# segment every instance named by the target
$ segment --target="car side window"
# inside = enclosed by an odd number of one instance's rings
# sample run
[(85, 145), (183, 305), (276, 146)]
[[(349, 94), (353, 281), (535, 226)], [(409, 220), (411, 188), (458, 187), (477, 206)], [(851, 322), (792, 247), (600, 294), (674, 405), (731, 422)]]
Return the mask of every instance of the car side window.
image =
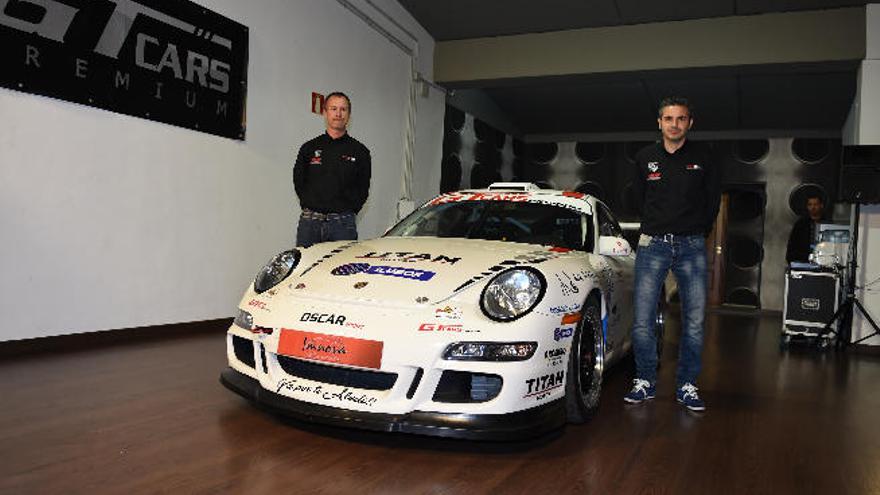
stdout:
[(613, 216), (604, 204), (597, 202), (599, 231), (600, 236), (624, 237), (623, 231)]

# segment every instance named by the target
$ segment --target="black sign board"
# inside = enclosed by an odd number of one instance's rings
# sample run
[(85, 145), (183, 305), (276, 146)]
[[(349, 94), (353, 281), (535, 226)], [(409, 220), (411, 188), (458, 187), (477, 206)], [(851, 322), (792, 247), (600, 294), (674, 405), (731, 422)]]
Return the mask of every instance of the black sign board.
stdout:
[(0, 0), (0, 86), (57, 98), (236, 139), (244, 139), (248, 42), (248, 28), (186, 0)]

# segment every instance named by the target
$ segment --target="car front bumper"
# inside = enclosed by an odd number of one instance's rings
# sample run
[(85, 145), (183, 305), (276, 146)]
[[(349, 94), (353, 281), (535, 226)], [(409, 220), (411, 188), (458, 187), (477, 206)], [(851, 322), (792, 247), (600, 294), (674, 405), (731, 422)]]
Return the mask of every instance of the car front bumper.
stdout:
[(220, 382), (230, 390), (267, 410), (305, 421), (375, 431), (392, 432), (475, 440), (510, 440), (536, 437), (564, 425), (566, 420), (564, 399), (558, 399), (530, 409), (504, 414), (472, 414), (413, 411), (405, 414), (372, 413), (310, 403), (283, 396), (263, 388), (258, 381), (229, 367), (220, 374)]

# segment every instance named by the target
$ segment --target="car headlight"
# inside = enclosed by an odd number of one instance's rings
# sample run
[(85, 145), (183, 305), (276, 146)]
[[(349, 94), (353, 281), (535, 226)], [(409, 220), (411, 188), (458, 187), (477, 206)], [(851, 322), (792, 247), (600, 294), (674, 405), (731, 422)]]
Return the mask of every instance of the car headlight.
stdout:
[(443, 359), (450, 360), (485, 361), (517, 361), (528, 360), (533, 356), (537, 346), (537, 342), (520, 342), (508, 343), (486, 342), (460, 342), (458, 343), (450, 344), (446, 349), (443, 355)]
[(526, 267), (507, 270), (495, 276), (484, 289), (481, 296), (480, 305), (484, 313), (490, 318), (497, 321), (512, 321), (528, 313), (542, 298), (546, 289), (546, 282), (542, 274), (533, 268)]
[(288, 276), (297, 265), (300, 258), (300, 254), (298, 250), (289, 250), (281, 253), (272, 258), (260, 271), (257, 275), (254, 282), (254, 291), (258, 293), (262, 293), (278, 284)]

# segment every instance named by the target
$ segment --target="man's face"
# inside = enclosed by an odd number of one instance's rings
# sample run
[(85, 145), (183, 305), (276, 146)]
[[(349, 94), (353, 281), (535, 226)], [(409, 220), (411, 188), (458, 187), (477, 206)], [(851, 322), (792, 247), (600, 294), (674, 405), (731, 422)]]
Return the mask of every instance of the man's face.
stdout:
[(809, 215), (812, 220), (816, 221), (820, 220), (823, 212), (824, 206), (823, 202), (818, 198), (808, 198), (806, 206), (807, 211)]
[(330, 129), (341, 132), (346, 130), (350, 115), (348, 102), (344, 97), (334, 96), (325, 101), (323, 114), (325, 119), (328, 131)]
[(691, 118), (687, 107), (678, 105), (672, 105), (663, 107), (661, 115), (658, 119), (658, 124), (663, 136), (664, 140), (671, 142), (679, 142), (684, 139), (693, 122)]

